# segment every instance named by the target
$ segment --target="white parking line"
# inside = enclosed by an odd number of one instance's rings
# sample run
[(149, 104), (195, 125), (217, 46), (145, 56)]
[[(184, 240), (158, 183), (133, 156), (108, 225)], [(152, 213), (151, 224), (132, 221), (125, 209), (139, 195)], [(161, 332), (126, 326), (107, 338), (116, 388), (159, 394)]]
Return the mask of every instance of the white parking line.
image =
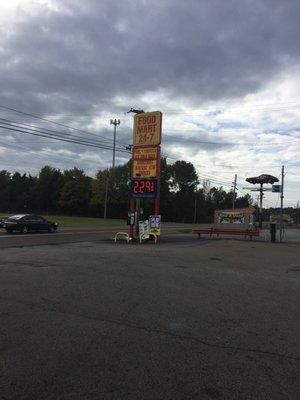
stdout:
[(16, 237), (20, 237), (24, 238), (29, 237), (51, 236), (56, 236), (61, 235), (59, 236), (69, 235), (88, 234), (93, 234), (100, 233), (98, 234), (107, 233), (112, 233), (113, 235), (113, 231), (109, 230), (105, 231), (100, 230), (102, 231), (96, 230), (98, 231), (86, 231), (66, 232), (46, 233), (48, 232), (43, 233), (25, 234), (14, 233), (10, 234), (4, 234), (0, 236), (0, 239), (4, 239)]

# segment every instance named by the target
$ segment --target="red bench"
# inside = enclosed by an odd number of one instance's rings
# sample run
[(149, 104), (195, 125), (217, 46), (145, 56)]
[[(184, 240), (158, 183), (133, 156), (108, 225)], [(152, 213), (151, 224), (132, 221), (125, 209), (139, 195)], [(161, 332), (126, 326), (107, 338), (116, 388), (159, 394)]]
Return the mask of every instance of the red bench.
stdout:
[(194, 229), (192, 231), (193, 234), (198, 234), (198, 238), (200, 238), (201, 234), (209, 234), (211, 238), (216, 233), (217, 237), (221, 234), (222, 235), (238, 235), (246, 237), (249, 236), (251, 241), (253, 236), (259, 236), (260, 234), (259, 230), (245, 229), (238, 229), (222, 228), (210, 227), (212, 228)]

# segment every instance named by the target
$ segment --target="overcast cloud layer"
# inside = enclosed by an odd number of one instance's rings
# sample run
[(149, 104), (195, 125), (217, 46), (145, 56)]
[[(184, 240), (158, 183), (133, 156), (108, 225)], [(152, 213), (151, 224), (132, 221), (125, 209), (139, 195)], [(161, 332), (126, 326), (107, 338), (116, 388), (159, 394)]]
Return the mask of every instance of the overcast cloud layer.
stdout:
[[(286, 165), (286, 205), (295, 205), (300, 198), (300, 138), (299, 131), (300, 85), (299, 81), (300, 63), (300, 2), (289, 0), (183, 1), (171, 0), (149, 1), (144, 0), (58, 1), (14, 1), (5, 6), (0, 3), (0, 84), (0, 105), (34, 114), (101, 135), (100, 140), (113, 138), (110, 118), (119, 118), (118, 139), (121, 144), (131, 144), (132, 116), (126, 113), (131, 107), (162, 111), (164, 116), (163, 131), (163, 152), (170, 160), (183, 159), (194, 163), (202, 180), (208, 177), (214, 185), (222, 185), (228, 190), (236, 172), (239, 178), (240, 195), (244, 190), (246, 176), (264, 173), (279, 175), (282, 163)], [(0, 168), (35, 173), (46, 163), (65, 169), (75, 165), (92, 175), (100, 168), (104, 168), (111, 164), (111, 151), (61, 143), (1, 129), (0, 148)], [(0, 117), (51, 129), (67, 130), (30, 117), (0, 108)], [(266, 205), (278, 204), (277, 194), (266, 196)], [(117, 163), (128, 161), (127, 153), (118, 153)], [(77, 131), (77, 136), (93, 138)], [(6, 157), (8, 147), (13, 157)]]

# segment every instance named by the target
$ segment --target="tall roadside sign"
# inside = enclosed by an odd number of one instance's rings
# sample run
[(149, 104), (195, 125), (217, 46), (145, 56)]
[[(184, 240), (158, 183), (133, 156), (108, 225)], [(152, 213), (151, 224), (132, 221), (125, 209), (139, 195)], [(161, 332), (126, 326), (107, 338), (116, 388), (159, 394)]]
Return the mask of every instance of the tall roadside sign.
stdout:
[(134, 118), (133, 137), (133, 141), (134, 147), (147, 146), (159, 146), (161, 142), (162, 113), (159, 111), (154, 111), (156, 112), (140, 113), (135, 115)]
[(131, 174), (131, 187), (130, 210), (131, 215), (136, 214), (134, 226), (130, 224), (130, 236), (133, 237), (135, 229), (138, 230), (139, 222), (139, 212), (141, 199), (152, 199), (154, 202), (153, 213), (158, 216), (160, 209), (160, 165), (161, 151), (160, 146), (161, 142), (162, 122), (162, 113), (159, 111), (153, 111), (155, 112), (139, 113), (134, 116), (133, 133), (132, 165)]

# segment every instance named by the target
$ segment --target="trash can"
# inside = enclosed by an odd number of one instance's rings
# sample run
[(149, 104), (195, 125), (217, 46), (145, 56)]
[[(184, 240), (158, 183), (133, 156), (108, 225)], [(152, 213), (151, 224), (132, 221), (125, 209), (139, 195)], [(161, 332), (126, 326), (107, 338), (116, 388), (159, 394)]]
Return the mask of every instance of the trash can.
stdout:
[(276, 223), (270, 223), (270, 228), (271, 242), (275, 242), (276, 240)]

